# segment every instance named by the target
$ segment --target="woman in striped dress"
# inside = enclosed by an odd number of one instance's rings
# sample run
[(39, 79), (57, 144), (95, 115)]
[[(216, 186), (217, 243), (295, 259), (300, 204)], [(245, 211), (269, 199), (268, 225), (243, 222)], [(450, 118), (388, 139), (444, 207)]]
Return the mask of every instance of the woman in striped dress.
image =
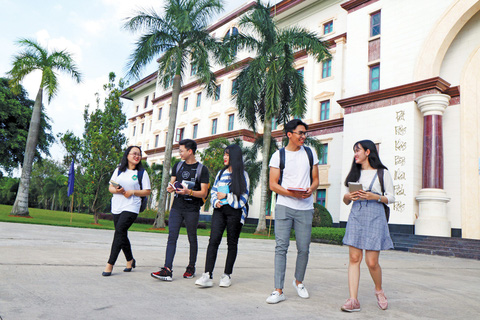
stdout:
[[(369, 140), (362, 140), (354, 144), (354, 158), (351, 169), (345, 181), (345, 185), (348, 189), (348, 182), (358, 182), (362, 184), (362, 190), (351, 192), (347, 191), (343, 199), (346, 205), (353, 203), (347, 224), (346, 231), (343, 243), (349, 246), (348, 280), (350, 297), (341, 308), (344, 311), (349, 312), (360, 311), (360, 304), (357, 299), (360, 275), (360, 266), (363, 256), (363, 250), (365, 250), (365, 260), (374, 283), (378, 306), (383, 310), (387, 309), (388, 305), (387, 299), (382, 288), (382, 272), (379, 262), (380, 250), (393, 249), (393, 244), (389, 232), (388, 225), (383, 204), (387, 204), (395, 202), (393, 183), (392, 179), (387, 169), (380, 160), (375, 144)], [(383, 180), (385, 192), (383, 194), (378, 175), (378, 169), (384, 171)]]
[(232, 144), (225, 149), (224, 158), (224, 163), (225, 167), (217, 174), (211, 193), (211, 202), (214, 207), (211, 224), (211, 232), (206, 256), (205, 271), (201, 278), (194, 283), (204, 288), (213, 286), (213, 272), (219, 246), (225, 229), (227, 230), (227, 243), (228, 249), (224, 272), (219, 283), (219, 287), (229, 287), (231, 284), (231, 276), (234, 264), (237, 254), (238, 241), (241, 229), (248, 213), (247, 205), (249, 193), (249, 179), (248, 175), (244, 170), (244, 166), (241, 148), (237, 144)]

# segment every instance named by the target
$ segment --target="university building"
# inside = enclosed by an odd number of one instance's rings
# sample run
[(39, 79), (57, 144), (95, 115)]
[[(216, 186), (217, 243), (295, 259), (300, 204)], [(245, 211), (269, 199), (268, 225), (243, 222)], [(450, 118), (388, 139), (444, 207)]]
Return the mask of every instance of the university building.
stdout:
[[(412, 234), (480, 239), (480, 76), (480, 1), (474, 0), (315, 0), (283, 0), (271, 10), (280, 27), (299, 26), (315, 32), (329, 44), (332, 59), (319, 63), (302, 52), (297, 52), (295, 64), (306, 84), (308, 105), (304, 120), (309, 126), (309, 132), (323, 143), (323, 155), (320, 160), (320, 184), (315, 196), (318, 203), (325, 205), (337, 226), (345, 226), (351, 208), (341, 202), (346, 189), (343, 184), (353, 159), (353, 145), (357, 140), (370, 139), (377, 144), (382, 162), (387, 166), (394, 181), (396, 201), (391, 207), (390, 227), (393, 231)], [(175, 156), (179, 139), (195, 138), (201, 150), (217, 137), (240, 138), (247, 144), (254, 141), (254, 133), (240, 120), (233, 99), (235, 78), (252, 57), (246, 52), (239, 52), (235, 69), (216, 68), (218, 91), (211, 99), (197, 82), (195, 68), (189, 65), (184, 76), (179, 101), (174, 147)], [(163, 163), (171, 93), (160, 86), (155, 72), (124, 90), (122, 97), (133, 101), (134, 113), (129, 119), (128, 134), (129, 144), (141, 146), (148, 163)], [(211, 34), (219, 38), (241, 31), (238, 25), (239, 18), (255, 4), (250, 2), (225, 16), (209, 28)], [(250, 219), (258, 218), (260, 191), (256, 190), (250, 212)], [(274, 124), (273, 135), (279, 139), (283, 136), (282, 126)]]

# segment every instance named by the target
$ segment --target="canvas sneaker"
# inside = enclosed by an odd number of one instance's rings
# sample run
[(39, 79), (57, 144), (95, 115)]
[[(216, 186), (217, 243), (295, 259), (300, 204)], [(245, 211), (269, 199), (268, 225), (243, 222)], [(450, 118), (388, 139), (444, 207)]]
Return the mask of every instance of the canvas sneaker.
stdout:
[(190, 279), (194, 277), (195, 275), (195, 266), (189, 265), (188, 265), (184, 274), (183, 275), (184, 278)]
[(211, 287), (213, 286), (213, 282), (211, 278), (210, 279), (210, 275), (208, 272), (202, 274), (202, 277), (197, 280), (196, 279), (195, 285), (197, 285), (201, 287)]
[(167, 269), (168, 268), (163, 267), (160, 271), (151, 273), (151, 276), (157, 279), (165, 281), (172, 281), (172, 277), (173, 275), (172, 271)]
[(297, 293), (300, 297), (305, 299), (309, 298), (309, 294), (303, 283), (296, 285), (296, 280), (293, 280), (293, 285), (295, 288), (297, 292)]
[(271, 294), (266, 300), (267, 303), (271, 304), (275, 304), (280, 302), (286, 300), (286, 298), (284, 294), (282, 293), (280, 294), (279, 292), (275, 290)]
[(342, 311), (349, 312), (357, 312), (361, 310), (360, 305), (360, 304), (357, 299), (351, 298), (349, 298), (341, 308)]
[(388, 307), (388, 302), (383, 290), (377, 291), (375, 289), (375, 293), (377, 300), (378, 307), (383, 310), (386, 310)]
[(219, 284), (220, 287), (227, 287), (231, 286), (231, 279), (230, 275), (224, 274), (221, 277)]

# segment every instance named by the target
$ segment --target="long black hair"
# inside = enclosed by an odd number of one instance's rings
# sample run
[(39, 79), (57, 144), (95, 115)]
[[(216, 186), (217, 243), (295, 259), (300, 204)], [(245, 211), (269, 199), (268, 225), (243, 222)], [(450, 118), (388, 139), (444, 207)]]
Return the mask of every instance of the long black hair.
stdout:
[[(132, 148), (138, 148), (141, 156), (142, 153), (141, 148), (138, 146), (129, 146), (125, 151), (121, 160), (120, 166), (118, 167), (119, 173), (121, 172), (125, 172), (128, 168), (128, 160), (127, 158)], [(135, 170), (139, 171), (139, 170), (143, 169), (143, 167), (140, 160), (140, 162), (136, 165)]]
[(240, 147), (236, 144), (233, 144), (226, 147), (225, 151), (229, 156), (229, 164), (223, 169), (227, 169), (230, 165), (232, 168), (232, 175), (231, 180), (230, 191), (237, 196), (238, 200), (242, 194), (246, 192), (247, 188), (246, 181), (244, 174), (244, 165), (242, 151)]
[[(358, 146), (364, 149), (365, 151), (370, 150), (370, 153), (367, 159), (368, 159), (370, 166), (375, 169), (384, 169), (388, 170), (386, 166), (384, 166), (379, 157), (377, 149), (374, 143), (370, 140), (362, 140), (355, 143), (353, 147), (353, 151)], [(354, 157), (352, 164), (351, 169), (345, 180), (345, 184), (348, 188), (348, 182), (356, 182), (359, 180), (361, 173), (361, 164), (357, 164)]]

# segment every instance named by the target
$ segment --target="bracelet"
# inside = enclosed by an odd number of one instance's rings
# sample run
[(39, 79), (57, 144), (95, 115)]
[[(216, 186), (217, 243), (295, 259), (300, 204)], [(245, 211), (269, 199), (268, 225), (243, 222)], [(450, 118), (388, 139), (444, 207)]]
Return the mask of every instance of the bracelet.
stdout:
[(190, 194), (188, 195), (193, 196), (193, 190), (190, 190)]

